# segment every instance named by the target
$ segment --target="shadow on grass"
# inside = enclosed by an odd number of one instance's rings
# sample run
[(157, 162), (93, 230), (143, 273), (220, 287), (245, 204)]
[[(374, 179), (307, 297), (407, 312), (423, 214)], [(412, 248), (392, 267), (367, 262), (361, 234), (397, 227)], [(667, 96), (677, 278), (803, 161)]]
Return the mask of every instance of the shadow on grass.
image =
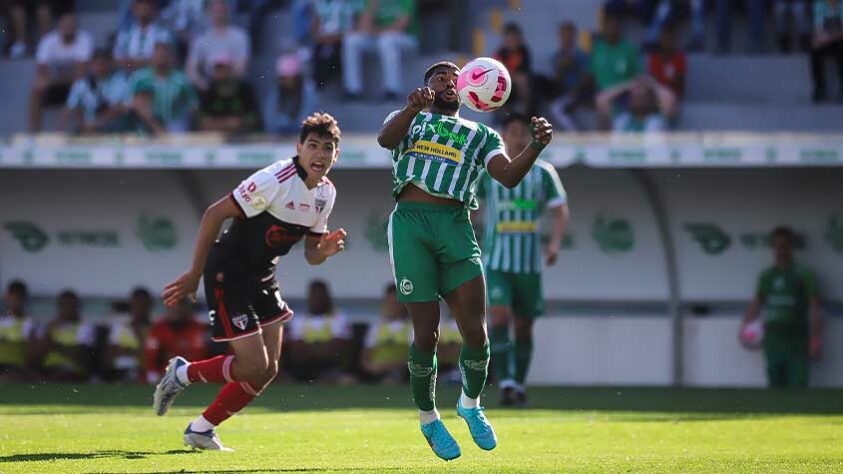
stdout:
[(42, 453), (20, 454), (5, 456), (0, 456), (0, 463), (11, 462), (59, 461), (62, 460), (85, 460), (109, 458), (134, 459), (144, 459), (152, 455), (163, 455), (192, 454), (194, 451), (186, 450), (173, 450), (162, 452), (148, 452), (115, 450), (104, 450), (87, 453)]

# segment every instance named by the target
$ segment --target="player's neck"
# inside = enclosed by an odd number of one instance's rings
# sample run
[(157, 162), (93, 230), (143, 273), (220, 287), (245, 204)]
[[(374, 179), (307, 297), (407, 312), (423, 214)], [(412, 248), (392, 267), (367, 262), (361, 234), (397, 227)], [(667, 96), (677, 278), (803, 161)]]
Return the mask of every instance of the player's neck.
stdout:
[(457, 110), (447, 110), (431, 105), (429, 109), (429, 113), (451, 116), (458, 117), (459, 112), (458, 108)]

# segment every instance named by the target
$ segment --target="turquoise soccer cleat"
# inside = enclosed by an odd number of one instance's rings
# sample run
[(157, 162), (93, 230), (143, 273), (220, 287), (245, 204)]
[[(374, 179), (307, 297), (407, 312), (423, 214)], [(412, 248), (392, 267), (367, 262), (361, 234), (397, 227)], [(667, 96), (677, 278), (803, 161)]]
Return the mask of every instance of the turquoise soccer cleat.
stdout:
[(497, 445), (497, 439), (494, 430), (488, 421), (485, 416), (483, 407), (469, 408), (463, 408), (459, 402), (457, 404), (457, 412), (458, 416), (464, 419), (475, 442), (480, 448), (488, 451), (494, 449)]
[(421, 430), (431, 448), (437, 456), (447, 461), (455, 459), (461, 455), (460, 448), (456, 441), (447, 430), (441, 420), (437, 420), (421, 425)]

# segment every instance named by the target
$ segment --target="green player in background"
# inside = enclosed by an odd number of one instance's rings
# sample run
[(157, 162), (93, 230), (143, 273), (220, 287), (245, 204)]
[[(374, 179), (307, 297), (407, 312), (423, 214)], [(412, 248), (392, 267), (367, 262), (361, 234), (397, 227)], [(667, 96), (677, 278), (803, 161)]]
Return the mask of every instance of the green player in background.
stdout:
[(543, 118), (531, 118), (531, 141), (510, 160), (498, 133), (484, 125), (459, 117), (460, 98), (455, 89), (459, 68), (452, 63), (440, 62), (429, 67), (424, 76), (424, 86), (409, 94), (406, 107), (388, 116), (378, 137), (378, 143), (393, 154), (393, 194), (398, 202), (388, 224), (389, 248), (399, 302), (407, 305), (415, 332), (408, 363), (413, 401), (418, 406), (422, 433), (436, 455), (447, 461), (460, 456), (460, 448), (443, 424), (435, 405), (437, 366), (436, 351), (439, 337), (440, 299), (445, 300), (459, 328), (463, 343), (459, 359), (463, 392), (457, 402), (457, 414), (465, 420), (474, 441), (481, 449), (490, 450), (497, 446), (497, 438), (478, 401), (486, 381), (490, 354), (485, 319), (485, 282), (479, 248), (470, 220), (469, 211), (478, 207), (475, 194), (477, 183), (485, 173), (510, 188), (517, 186), (532, 168), (540, 152), (552, 139), (551, 125)]
[[(527, 398), (524, 384), (533, 352), (533, 322), (545, 311), (541, 276), (543, 255), (547, 265), (555, 265), (568, 221), (569, 213), (566, 193), (554, 167), (546, 161), (538, 160), (518, 186), (509, 189), (485, 175), (479, 183), (478, 196), (485, 204), (483, 258), (486, 274), (491, 321), (490, 335), (492, 364), (501, 390), (501, 405), (525, 406)], [(531, 140), (529, 118), (519, 114), (512, 114), (504, 120), (502, 137), (508, 152), (523, 149)], [(545, 210), (551, 214), (550, 240), (542, 253), (540, 221)], [(510, 341), (510, 325), (514, 325), (515, 345)]]
[(821, 308), (815, 276), (809, 269), (795, 263), (793, 258), (794, 232), (788, 227), (778, 227), (771, 234), (775, 264), (762, 272), (759, 278), (755, 297), (744, 317), (741, 328), (763, 315), (764, 329), (763, 349), (766, 361), (768, 382), (770, 387), (808, 387), (809, 361), (819, 358), (822, 347), (822, 329)]

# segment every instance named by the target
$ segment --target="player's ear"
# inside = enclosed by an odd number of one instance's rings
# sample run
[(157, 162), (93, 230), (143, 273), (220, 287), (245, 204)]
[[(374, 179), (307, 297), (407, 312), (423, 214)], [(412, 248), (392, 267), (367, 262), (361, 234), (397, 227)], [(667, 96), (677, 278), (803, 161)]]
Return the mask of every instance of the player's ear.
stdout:
[(303, 144), (299, 141), (296, 144), (296, 154), (300, 156)]
[(336, 162), (338, 158), (340, 153), (340, 149), (338, 144), (337, 144), (334, 149), (332, 160), (332, 164)]

